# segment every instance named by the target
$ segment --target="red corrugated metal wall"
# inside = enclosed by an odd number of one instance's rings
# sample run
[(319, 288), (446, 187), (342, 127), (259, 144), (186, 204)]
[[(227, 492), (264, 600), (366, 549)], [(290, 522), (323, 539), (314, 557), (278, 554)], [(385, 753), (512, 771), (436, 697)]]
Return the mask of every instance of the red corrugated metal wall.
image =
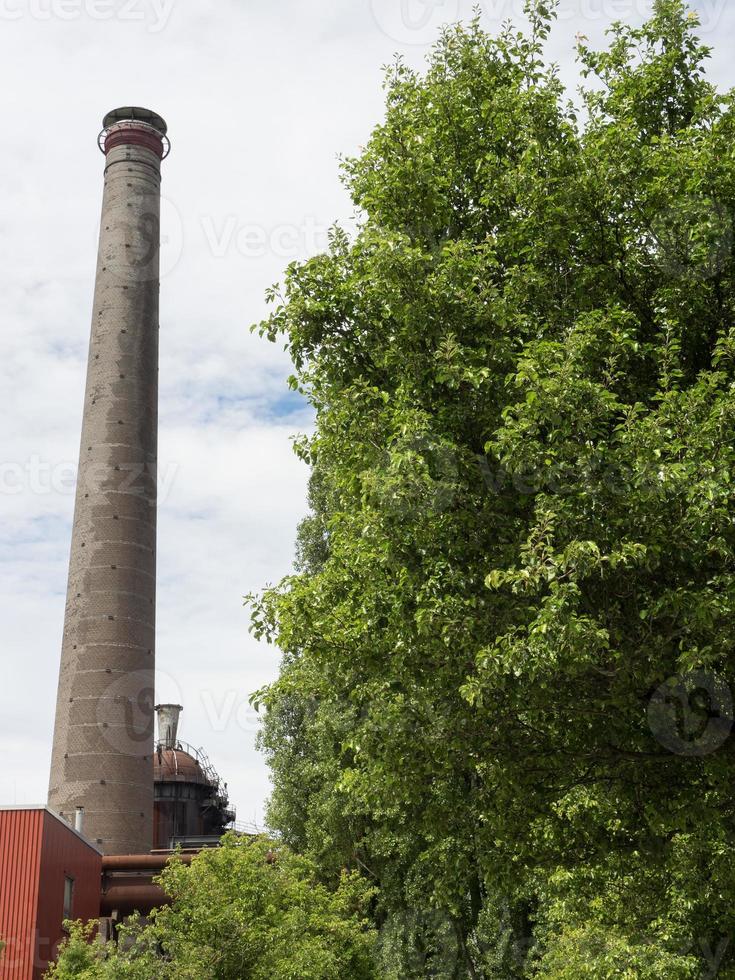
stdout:
[(99, 918), (101, 886), (101, 855), (60, 820), (44, 809), (0, 809), (0, 937), (8, 946), (0, 963), (0, 980), (39, 980), (55, 955), (62, 933), (65, 877), (74, 878), (72, 918), (86, 920)]
[(44, 812), (43, 833), (40, 868), (40, 885), (36, 926), (39, 939), (40, 960), (36, 965), (39, 970), (36, 976), (40, 978), (48, 962), (55, 957), (57, 945), (62, 938), (64, 883), (67, 876), (74, 879), (74, 890), (72, 918), (86, 921), (98, 918), (100, 911), (102, 856), (49, 812)]
[(7, 945), (0, 963), (0, 980), (31, 980), (36, 954), (36, 923), (44, 810), (8, 810), (0, 812), (0, 937)]

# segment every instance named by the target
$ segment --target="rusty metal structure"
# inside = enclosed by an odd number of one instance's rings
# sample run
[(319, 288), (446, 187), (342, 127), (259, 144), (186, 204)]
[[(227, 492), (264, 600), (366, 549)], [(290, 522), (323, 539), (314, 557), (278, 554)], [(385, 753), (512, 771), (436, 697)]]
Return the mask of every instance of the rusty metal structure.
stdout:
[[(163, 890), (155, 881), (171, 857), (171, 851), (148, 855), (107, 856), (102, 859), (102, 877), (100, 903), (101, 926), (105, 919), (111, 920), (103, 928), (103, 934), (108, 938), (114, 938), (114, 924), (135, 912), (146, 914), (153, 909), (166, 904), (168, 898)], [(178, 859), (187, 864), (191, 863), (194, 853), (178, 851)]]
[(106, 854), (147, 853), (153, 842), (153, 726), (155, 646), (160, 198), (161, 162), (170, 149), (164, 119), (148, 110), (125, 106), (106, 115), (99, 143), (105, 155), (104, 187), (72, 542), (48, 802), (51, 809), (71, 821), (78, 806), (85, 809), (86, 835)]
[(157, 705), (159, 739), (156, 746), (153, 771), (154, 789), (154, 849), (216, 846), (223, 834), (235, 821), (235, 811), (230, 807), (226, 785), (220, 778), (203, 749), (198, 749), (178, 739), (179, 715), (182, 709), (179, 705)]

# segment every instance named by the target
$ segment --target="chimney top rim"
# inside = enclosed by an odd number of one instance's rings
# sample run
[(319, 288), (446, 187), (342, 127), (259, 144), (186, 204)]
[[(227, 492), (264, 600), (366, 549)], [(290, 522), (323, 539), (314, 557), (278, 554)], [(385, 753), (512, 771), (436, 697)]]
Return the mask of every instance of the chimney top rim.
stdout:
[(148, 125), (155, 129), (164, 137), (167, 133), (167, 124), (163, 117), (149, 109), (133, 106), (126, 106), (111, 110), (106, 114), (103, 120), (103, 129), (106, 130), (120, 122), (140, 122)]

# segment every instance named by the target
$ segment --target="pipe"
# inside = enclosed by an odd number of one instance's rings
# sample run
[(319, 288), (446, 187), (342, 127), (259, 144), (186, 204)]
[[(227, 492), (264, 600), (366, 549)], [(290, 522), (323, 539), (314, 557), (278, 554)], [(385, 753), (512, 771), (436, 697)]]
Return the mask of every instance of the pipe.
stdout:
[(174, 851), (163, 854), (117, 855), (106, 855), (102, 857), (102, 873), (109, 871), (140, 871), (147, 870), (154, 871), (163, 870), (170, 859), (174, 857), (186, 864), (190, 864), (194, 854), (181, 854), (177, 856)]
[(113, 884), (106, 888), (101, 897), (101, 915), (110, 915), (116, 911), (124, 915), (137, 911), (143, 914), (149, 913), (153, 908), (157, 908), (168, 903), (170, 899), (160, 887), (150, 884), (140, 884), (132, 886), (121, 884)]
[(79, 834), (83, 833), (84, 819), (84, 806), (76, 806), (75, 813), (74, 828)]

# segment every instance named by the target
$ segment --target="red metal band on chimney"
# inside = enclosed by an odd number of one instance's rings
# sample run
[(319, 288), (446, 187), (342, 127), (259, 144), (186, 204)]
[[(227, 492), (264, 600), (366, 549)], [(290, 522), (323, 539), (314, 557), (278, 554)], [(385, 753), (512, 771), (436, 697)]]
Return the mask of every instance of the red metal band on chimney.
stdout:
[(106, 134), (104, 146), (106, 156), (113, 149), (119, 146), (126, 145), (141, 146), (155, 153), (159, 158), (163, 158), (164, 148), (162, 138), (158, 132), (150, 127), (137, 126), (133, 125), (116, 126)]

